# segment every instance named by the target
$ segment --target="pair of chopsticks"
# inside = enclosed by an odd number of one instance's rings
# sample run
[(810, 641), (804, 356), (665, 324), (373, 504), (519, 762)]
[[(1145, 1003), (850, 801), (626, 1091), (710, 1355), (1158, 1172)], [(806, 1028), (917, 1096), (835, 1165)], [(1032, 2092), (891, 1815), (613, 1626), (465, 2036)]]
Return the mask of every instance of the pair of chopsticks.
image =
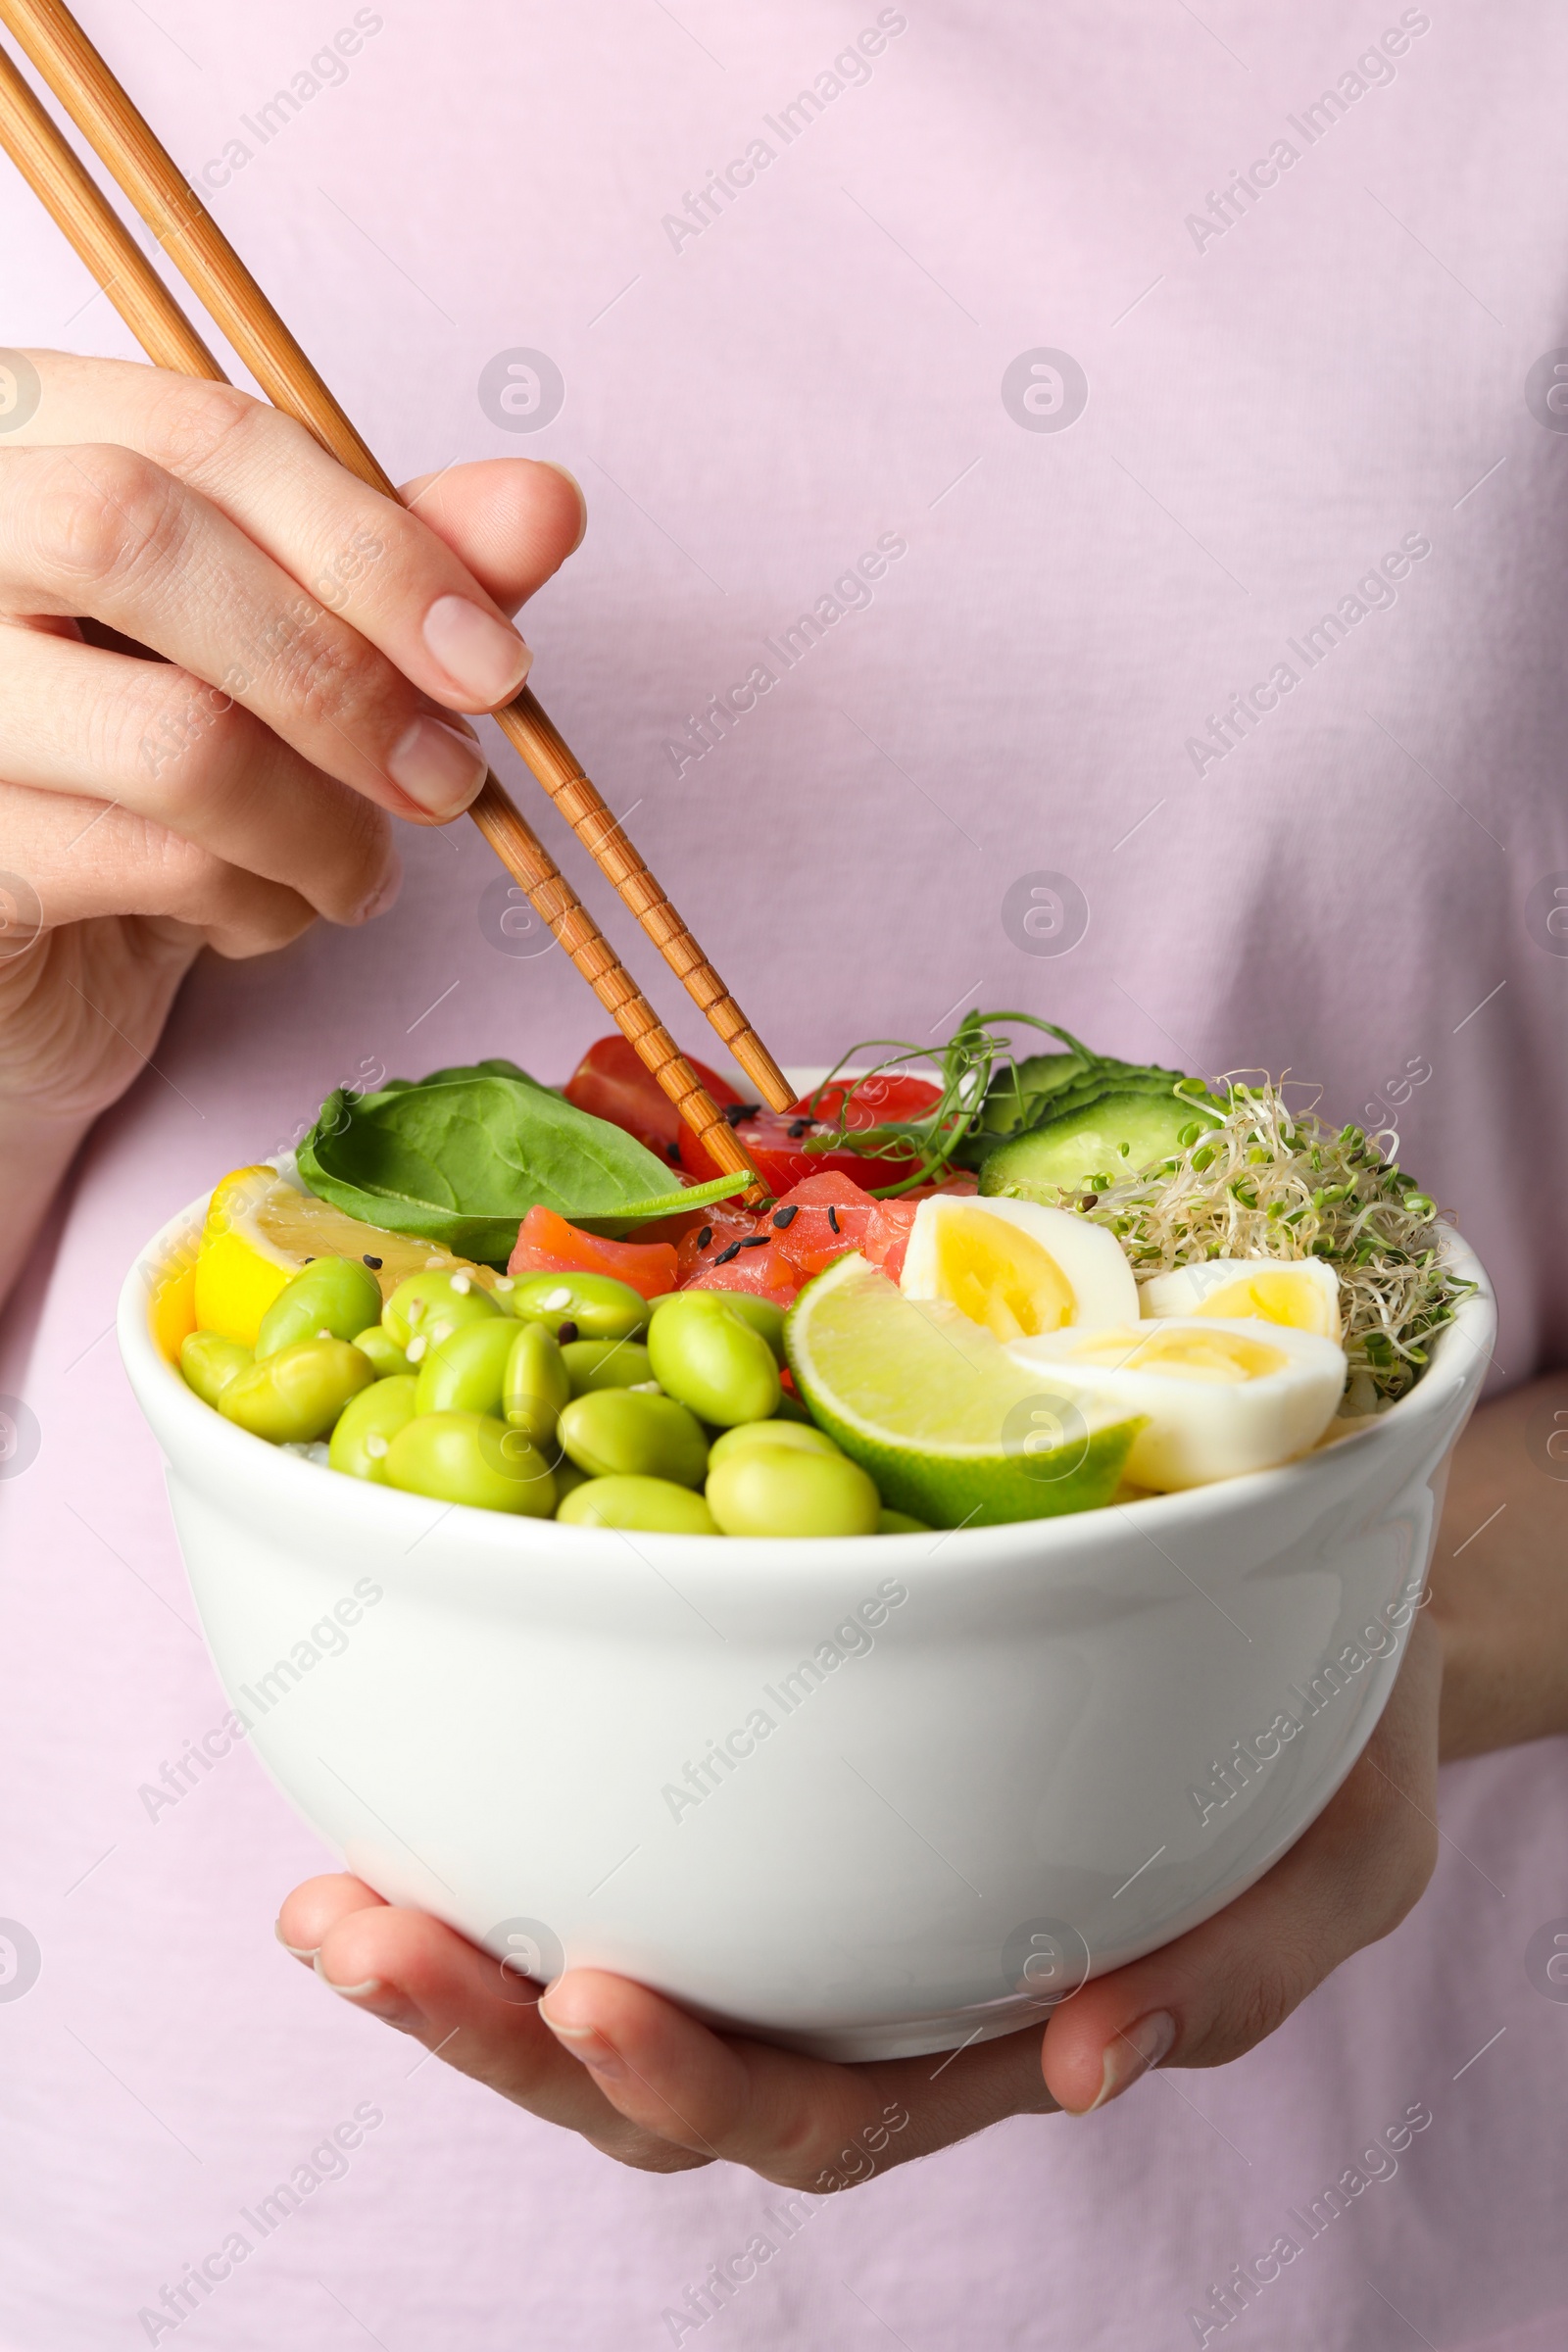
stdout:
[[(395, 501), (397, 490), (302, 349), (108, 67), (60, 0), (0, 0), (0, 19), (275, 407), (300, 421), (332, 457), (370, 487)], [(770, 1108), (788, 1109), (794, 1091), (532, 692), (527, 687), (494, 717)], [(156, 367), (223, 382), (224, 372), (11, 62), (0, 50), (0, 145), (4, 146)], [(708, 1152), (725, 1173), (757, 1172), (733, 1130), (499, 780), (490, 772), (468, 813)]]

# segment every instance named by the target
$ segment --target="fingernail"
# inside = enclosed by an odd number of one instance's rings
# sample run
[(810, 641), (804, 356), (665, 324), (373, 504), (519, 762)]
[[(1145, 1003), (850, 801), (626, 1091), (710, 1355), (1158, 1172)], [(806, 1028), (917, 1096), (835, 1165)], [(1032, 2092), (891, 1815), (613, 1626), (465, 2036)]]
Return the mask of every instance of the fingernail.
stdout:
[(458, 594), (439, 597), (426, 613), (423, 628), (425, 647), (449, 677), (461, 699), (479, 710), (506, 702), (521, 688), (531, 666), (532, 653), (513, 627)]
[(467, 806), (483, 784), (487, 763), (482, 750), (471, 735), (431, 716), (421, 714), (393, 745), (387, 759), (387, 773), (425, 810), (441, 816), (455, 815)]
[(1159, 2011), (1149, 2014), (1116, 2034), (1104, 2053), (1101, 2090), (1089, 2109), (1067, 2111), (1079, 2115), (1095, 2112), (1109, 2102), (1164, 2058), (1176, 2037), (1176, 2021), (1169, 2012)]
[(403, 879), (403, 868), (400, 860), (394, 857), (387, 873), (382, 881), (351, 919), (358, 923), (366, 923), (388, 911), (400, 896)]
[(576, 495), (579, 509), (579, 522), (576, 535), (569, 553), (574, 554), (582, 544), (588, 525), (588, 509), (586, 495), (578, 478), (564, 466), (556, 461), (541, 460), (535, 462), (549, 466), (560, 474), (569, 483)]
[(367, 2009), (385, 2022), (395, 2025), (404, 2024), (415, 2016), (412, 2006), (401, 1993), (381, 1980), (372, 1976), (353, 1984), (336, 1983), (325, 1973), (318, 1950), (314, 1957), (313, 1965), (319, 1981), (337, 1995)]
[(562, 2024), (551, 2017), (541, 2001), (538, 2012), (555, 2035), (571, 2054), (593, 2071), (610, 2079), (618, 2079), (624, 2075), (625, 2069), (618, 2053), (596, 2028)]
[(274, 1922), (274, 1936), (285, 1951), (301, 1961), (314, 1962), (319, 1947), (297, 1947), (288, 1942), (282, 1933), (280, 1920)]

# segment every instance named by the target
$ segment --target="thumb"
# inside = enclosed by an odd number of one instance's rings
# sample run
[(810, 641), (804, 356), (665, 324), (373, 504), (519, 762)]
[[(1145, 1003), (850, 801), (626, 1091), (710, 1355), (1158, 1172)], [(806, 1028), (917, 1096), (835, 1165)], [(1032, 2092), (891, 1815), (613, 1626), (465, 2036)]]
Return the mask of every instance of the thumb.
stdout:
[(547, 461), (501, 458), (449, 466), (438, 473), (416, 476), (399, 491), (404, 504), (449, 546), (503, 610), (512, 614), (551, 577), (581, 543), (587, 527), (586, 500), (579, 484), (566, 468)]

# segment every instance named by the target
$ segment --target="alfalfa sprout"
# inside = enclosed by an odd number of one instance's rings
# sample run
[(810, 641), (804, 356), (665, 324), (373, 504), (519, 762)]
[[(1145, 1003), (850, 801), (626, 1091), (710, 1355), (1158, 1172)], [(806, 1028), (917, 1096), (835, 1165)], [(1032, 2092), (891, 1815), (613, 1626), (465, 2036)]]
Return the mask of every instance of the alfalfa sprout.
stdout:
[[(1437, 1205), (1378, 1146), (1381, 1138), (1353, 1125), (1335, 1130), (1307, 1109), (1291, 1109), (1280, 1087), (1265, 1077), (1261, 1082), (1228, 1081), (1223, 1118), (1197, 1117), (1181, 1131), (1179, 1153), (1126, 1181), (1098, 1176), (1082, 1206), (1119, 1237), (1140, 1278), (1215, 1258), (1325, 1259), (1339, 1274), (1348, 1376), (1343, 1413), (1378, 1412), (1407, 1391), (1425, 1368), (1433, 1336), (1452, 1319), (1459, 1298), (1473, 1286), (1445, 1266)], [(1185, 1081), (1182, 1090), (1207, 1101), (1200, 1081)]]

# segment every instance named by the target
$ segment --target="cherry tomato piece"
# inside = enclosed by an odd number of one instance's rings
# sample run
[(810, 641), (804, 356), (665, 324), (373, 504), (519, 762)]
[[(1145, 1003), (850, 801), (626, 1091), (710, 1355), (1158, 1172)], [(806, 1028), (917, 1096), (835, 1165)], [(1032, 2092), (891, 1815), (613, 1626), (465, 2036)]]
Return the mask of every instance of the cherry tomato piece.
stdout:
[[(661, 1156), (674, 1162), (680, 1157), (676, 1149), (683, 1131), (676, 1111), (629, 1042), (617, 1032), (593, 1043), (563, 1092), (574, 1106), (623, 1129)], [(705, 1064), (688, 1055), (689, 1064), (719, 1107), (736, 1104), (742, 1100), (729, 1085)]]
[(801, 1098), (785, 1117), (805, 1116), (836, 1123), (843, 1109), (849, 1130), (866, 1129), (878, 1124), (917, 1119), (925, 1115), (939, 1099), (942, 1090), (934, 1082), (891, 1070), (849, 1084), (840, 1083)]

